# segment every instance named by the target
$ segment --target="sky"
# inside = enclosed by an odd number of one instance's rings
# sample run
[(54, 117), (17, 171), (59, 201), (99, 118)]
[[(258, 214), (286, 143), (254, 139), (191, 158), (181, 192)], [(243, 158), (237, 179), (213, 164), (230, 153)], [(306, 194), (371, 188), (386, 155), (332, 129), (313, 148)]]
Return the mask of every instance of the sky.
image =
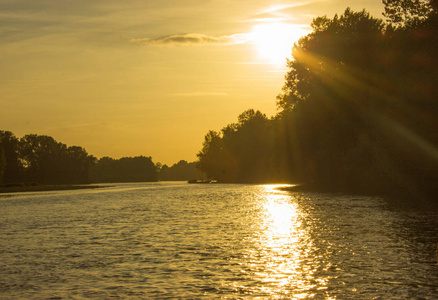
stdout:
[(96, 157), (151, 156), (154, 162), (171, 165), (181, 160), (194, 161), (208, 130), (218, 130), (236, 121), (239, 114), (248, 109), (260, 110), (269, 117), (276, 114), (276, 97), (281, 91), (284, 81), (286, 57), (290, 57), (290, 50), (296, 40), (311, 31), (310, 24), (313, 18), (325, 15), (332, 17), (350, 7), (354, 10), (367, 9), (374, 17), (382, 17), (383, 7), (381, 0), (308, 0), (286, 1), (254, 0), (250, 1), (208, 0), (0, 0), (0, 130), (10, 130), (19, 138), (30, 133), (48, 135), (65, 144), (81, 146)]

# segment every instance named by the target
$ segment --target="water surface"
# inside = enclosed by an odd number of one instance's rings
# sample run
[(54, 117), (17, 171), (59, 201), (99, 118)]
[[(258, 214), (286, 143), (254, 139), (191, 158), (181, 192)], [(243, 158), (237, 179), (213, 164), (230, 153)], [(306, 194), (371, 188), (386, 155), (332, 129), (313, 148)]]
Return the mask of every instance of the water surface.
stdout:
[(269, 185), (224, 185), (218, 184), (190, 185), (183, 183), (148, 183), (144, 184), (122, 184), (96, 190), (65, 191), (2, 195), (0, 199), (1, 210), (0, 219), (0, 299), (8, 299), (161, 298), (200, 298), (343, 299), (405, 298), (432, 299), (438, 294), (438, 271), (435, 253), (438, 236), (438, 211), (420, 206), (397, 205), (375, 197), (365, 197), (336, 194), (296, 193), (280, 191)]

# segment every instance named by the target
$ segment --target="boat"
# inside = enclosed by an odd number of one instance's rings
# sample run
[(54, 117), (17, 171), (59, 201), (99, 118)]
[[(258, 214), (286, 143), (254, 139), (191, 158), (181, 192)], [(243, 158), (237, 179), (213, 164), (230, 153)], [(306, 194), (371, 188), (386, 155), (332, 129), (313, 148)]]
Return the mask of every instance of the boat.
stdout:
[(217, 181), (216, 180), (204, 179), (193, 179), (188, 181), (189, 184), (200, 184), (213, 183), (217, 183)]

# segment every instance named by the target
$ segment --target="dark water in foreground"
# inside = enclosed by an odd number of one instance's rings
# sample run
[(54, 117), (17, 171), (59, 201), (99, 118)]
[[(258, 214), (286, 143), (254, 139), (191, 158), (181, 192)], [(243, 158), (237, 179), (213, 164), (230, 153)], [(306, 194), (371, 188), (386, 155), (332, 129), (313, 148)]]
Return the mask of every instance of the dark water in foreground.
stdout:
[(244, 185), (189, 185), (182, 183), (157, 183), (153, 184), (125, 184), (97, 190), (69, 191), (0, 196), (1, 213), (0, 218), (0, 299), (89, 299), (195, 298), (324, 299), (438, 299), (438, 269), (435, 253), (438, 240), (438, 211), (429, 209), (422, 209), (390, 204), (380, 198), (326, 194), (281, 192), (270, 186)]

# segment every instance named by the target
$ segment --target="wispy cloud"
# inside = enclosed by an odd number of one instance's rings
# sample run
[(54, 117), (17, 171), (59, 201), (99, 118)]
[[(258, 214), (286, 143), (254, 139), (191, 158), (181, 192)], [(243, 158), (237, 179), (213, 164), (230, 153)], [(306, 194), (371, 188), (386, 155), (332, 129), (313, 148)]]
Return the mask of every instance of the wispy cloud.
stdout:
[(297, 10), (302, 10), (306, 6), (312, 4), (316, 2), (320, 2), (320, 0), (306, 0), (304, 1), (291, 3), (271, 6), (267, 8), (261, 10), (256, 13), (253, 18), (244, 21), (246, 22), (258, 22), (256, 23), (265, 22), (295, 22), (300, 19), (301, 19), (302, 13), (297, 14)]
[(179, 46), (202, 45), (210, 45), (208, 44), (224, 45), (239, 44), (244, 43), (248, 41), (247, 34), (232, 34), (234, 35), (216, 37), (203, 34), (195, 33), (188, 33), (190, 34), (178, 35), (173, 35), (162, 37), (155, 39), (145, 38), (141, 38), (131, 39), (131, 42), (138, 43), (143, 45), (160, 46)]
[(254, 23), (258, 24), (263, 23), (290, 23), (295, 24), (299, 23), (308, 24), (308, 21), (305, 17), (303, 20), (303, 16), (306, 16), (304, 12), (308, 10), (308, 6), (325, 0), (305, 0), (291, 3), (275, 5), (258, 10), (254, 12), (250, 18), (241, 20), (240, 22), (249, 23)]
[(316, 1), (307, 1), (303, 2), (299, 2), (288, 4), (279, 5), (275, 5), (261, 11), (260, 14), (273, 13), (287, 9), (302, 6), (307, 5)]

